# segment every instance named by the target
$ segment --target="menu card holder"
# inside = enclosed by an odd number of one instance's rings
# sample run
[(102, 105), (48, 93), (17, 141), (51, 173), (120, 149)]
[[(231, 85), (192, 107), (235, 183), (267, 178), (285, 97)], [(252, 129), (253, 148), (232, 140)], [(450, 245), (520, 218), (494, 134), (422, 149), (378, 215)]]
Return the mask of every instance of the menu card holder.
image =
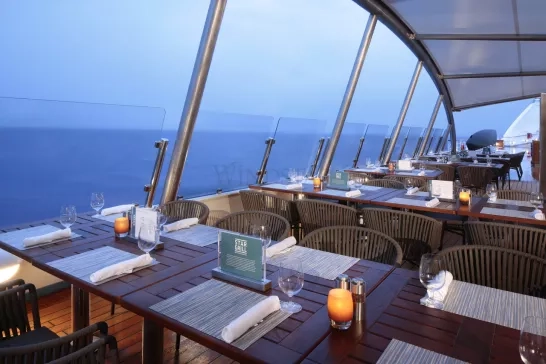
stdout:
[(436, 188), (440, 190), (440, 194), (438, 198), (440, 201), (449, 202), (455, 202), (454, 189), (454, 185), (453, 181), (432, 180), (430, 181), (429, 192)]
[(266, 270), (265, 247), (261, 239), (244, 235), (224, 231), (220, 231), (218, 242), (218, 267), (212, 270), (212, 277), (220, 279), (256, 290), (264, 292), (271, 289), (271, 281), (266, 278)]
[(412, 169), (412, 161), (410, 160), (398, 160), (397, 163), (397, 169), (403, 171), (411, 171)]
[[(159, 228), (159, 215), (157, 211), (151, 208), (139, 207), (134, 206), (131, 211), (131, 228), (129, 233), (127, 237), (122, 239), (128, 241), (138, 244), (138, 235), (141, 224), (154, 225)], [(159, 241), (154, 250), (160, 250), (164, 248), (164, 242)]]
[(331, 172), (329, 178), (327, 188), (335, 189), (340, 190), (349, 191), (350, 189), (348, 185), (349, 177), (347, 172), (339, 171), (334, 171), (336, 172)]

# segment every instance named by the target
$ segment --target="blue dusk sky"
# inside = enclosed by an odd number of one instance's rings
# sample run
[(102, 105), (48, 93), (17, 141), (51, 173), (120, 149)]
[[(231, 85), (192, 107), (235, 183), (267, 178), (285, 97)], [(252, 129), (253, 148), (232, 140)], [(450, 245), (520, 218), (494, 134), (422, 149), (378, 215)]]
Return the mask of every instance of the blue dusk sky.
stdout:
[[(0, 98), (0, 113), (19, 125), (35, 126), (45, 124), (59, 126), (160, 128), (177, 129), (209, 2), (204, 0), (115, 0), (5, 0), (0, 3), (0, 47)], [(205, 112), (257, 115), (256, 123), (280, 117), (315, 119), (328, 133), (337, 114), (369, 14), (350, 0), (229, 0), (201, 107)], [(347, 121), (358, 123), (393, 125), (396, 120), (417, 60), (410, 50), (383, 25), (378, 23)], [(464, 137), (481, 128), (496, 128), (500, 136), (531, 101), (527, 100), (455, 113), (458, 134)], [(422, 127), (427, 124), (438, 92), (427, 73), (423, 71), (404, 125)], [(250, 117), (246, 116), (241, 126), (233, 115), (225, 119), (222, 129), (247, 128)], [(436, 125), (442, 129), (446, 124), (445, 114), (441, 111)], [(37, 99), (80, 102), (84, 104), (20, 100)], [(215, 128), (214, 123), (203, 121), (197, 128)]]

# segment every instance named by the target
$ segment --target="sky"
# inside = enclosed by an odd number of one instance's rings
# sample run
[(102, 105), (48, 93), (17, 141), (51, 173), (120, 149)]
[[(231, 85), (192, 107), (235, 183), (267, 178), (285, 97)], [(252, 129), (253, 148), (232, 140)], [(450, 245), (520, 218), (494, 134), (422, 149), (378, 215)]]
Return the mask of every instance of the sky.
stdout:
[[(163, 0), (159, 1), (127, 0), (112, 1), (104, 0), (5, 0), (0, 3), (0, 48), (0, 98), (0, 116), (9, 113), (19, 125), (26, 122), (30, 127), (43, 123), (59, 126), (108, 127), (131, 126), (136, 128), (177, 129), (209, 2), (204, 0)], [(271, 128), (271, 118), (306, 119), (305, 125), (312, 125), (312, 120), (329, 135), (338, 111), (369, 14), (350, 0), (229, 0), (227, 6), (201, 106), (202, 115), (219, 115), (217, 124), (209, 121), (198, 122), (197, 129), (211, 129), (221, 124), (222, 129), (246, 129), (254, 117), (256, 131)], [(349, 122), (392, 126), (397, 120), (417, 59), (386, 27), (378, 23), (347, 119)], [(467, 136), (482, 128), (493, 127), (501, 135), (531, 101), (527, 100), (459, 112), (455, 114), (458, 135)], [(438, 94), (428, 74), (423, 70), (405, 121), (406, 126), (421, 128), (426, 127)], [(447, 120), (442, 108), (435, 127), (445, 128)], [(29, 101), (25, 99), (54, 100), (59, 102)], [(237, 118), (235, 114), (244, 114), (245, 118)]]

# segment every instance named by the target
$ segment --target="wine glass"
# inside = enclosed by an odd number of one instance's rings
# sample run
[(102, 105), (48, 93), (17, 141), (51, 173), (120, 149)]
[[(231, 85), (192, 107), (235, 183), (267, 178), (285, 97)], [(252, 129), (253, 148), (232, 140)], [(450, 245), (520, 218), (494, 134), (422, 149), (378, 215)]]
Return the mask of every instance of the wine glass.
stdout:
[(404, 183), (406, 190), (409, 190), (413, 188), (414, 186), (414, 181), (410, 178), (408, 178), (404, 180)]
[(370, 157), (366, 157), (365, 161), (367, 169), (368, 167), (369, 169), (372, 165), (371, 159)]
[(102, 192), (93, 192), (91, 195), (90, 206), (95, 210), (97, 214), (94, 216), (98, 216), (100, 211), (104, 206), (105, 202), (104, 200), (104, 196)]
[(546, 318), (529, 316), (524, 319), (524, 323), (520, 333), (519, 350), (520, 356), (523, 362), (527, 364), (538, 363), (546, 363)]
[(302, 264), (301, 260), (293, 260), (289, 266), (285, 263), (281, 263), (279, 266), (278, 284), (281, 289), (289, 298), (289, 302), (281, 302), (281, 310), (288, 313), (296, 313), (301, 311), (302, 309), (301, 305), (292, 301), (292, 297), (302, 290), (304, 283), (304, 274), (302, 268)]
[(270, 246), (271, 242), (271, 235), (270, 230), (267, 226), (263, 225), (250, 225), (250, 235), (259, 238), (262, 242), (262, 246), (266, 249)]
[(353, 187), (357, 190), (358, 190), (362, 187), (363, 181), (361, 177), (356, 177), (352, 180), (354, 181)]
[(543, 197), (542, 193), (538, 192), (532, 192), (530, 196), (530, 202), (534, 207), (535, 205), (535, 211), (533, 212), (540, 212), (539, 207), (542, 205), (543, 201)]
[(375, 167), (379, 168), (380, 166), (381, 168), (381, 162), (378, 158), (375, 162)]
[(441, 186), (437, 184), (433, 184), (432, 182), (431, 190), (431, 194), (433, 197), (434, 198), (439, 198), (441, 195)]
[(141, 224), (138, 234), (138, 246), (140, 250), (149, 255), (150, 251), (154, 249), (158, 242), (158, 231), (157, 227), (153, 224)]
[(159, 235), (163, 235), (163, 227), (166, 223), (168, 219), (168, 217), (166, 214), (165, 208), (163, 205), (159, 205), (154, 207), (154, 210), (157, 211), (158, 215)]
[(295, 169), (294, 168), (290, 168), (288, 171), (288, 177), (291, 182), (294, 182), (296, 178), (297, 173)]
[(298, 183), (302, 183), (305, 177), (305, 170), (302, 170), (300, 169), (296, 171), (295, 181)]
[(444, 303), (433, 299), (433, 292), (444, 287), (445, 279), (445, 274), (440, 274), (441, 270), (441, 258), (432, 254), (424, 254), (421, 259), (419, 270), (419, 274), (420, 280), (427, 290), (427, 296), (423, 303), (425, 306), (439, 309), (443, 309)]
[(497, 190), (495, 184), (488, 184), (486, 187), (486, 193), (489, 197), (489, 201), (493, 202), (496, 201), (497, 197)]
[(491, 166), (492, 162), (491, 158), (489, 154), (487, 154), (486, 157), (486, 164), (487, 166)]
[(60, 223), (66, 228), (70, 228), (75, 222), (77, 218), (77, 215), (75, 206), (71, 205), (64, 205), (61, 207), (60, 218)]
[(426, 168), (426, 167), (425, 163), (421, 163), (420, 166), (420, 170), (421, 172), (425, 172)]

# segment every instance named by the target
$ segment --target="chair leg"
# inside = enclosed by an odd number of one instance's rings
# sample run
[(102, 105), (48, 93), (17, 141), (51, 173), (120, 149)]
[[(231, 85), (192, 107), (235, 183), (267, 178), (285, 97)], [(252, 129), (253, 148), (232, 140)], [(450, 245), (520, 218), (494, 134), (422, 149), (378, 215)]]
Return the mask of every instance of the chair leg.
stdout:
[(111, 303), (111, 315), (114, 315), (115, 313), (115, 303)]
[(179, 352), (180, 346), (180, 334), (176, 334), (176, 338), (175, 349), (176, 352)]

